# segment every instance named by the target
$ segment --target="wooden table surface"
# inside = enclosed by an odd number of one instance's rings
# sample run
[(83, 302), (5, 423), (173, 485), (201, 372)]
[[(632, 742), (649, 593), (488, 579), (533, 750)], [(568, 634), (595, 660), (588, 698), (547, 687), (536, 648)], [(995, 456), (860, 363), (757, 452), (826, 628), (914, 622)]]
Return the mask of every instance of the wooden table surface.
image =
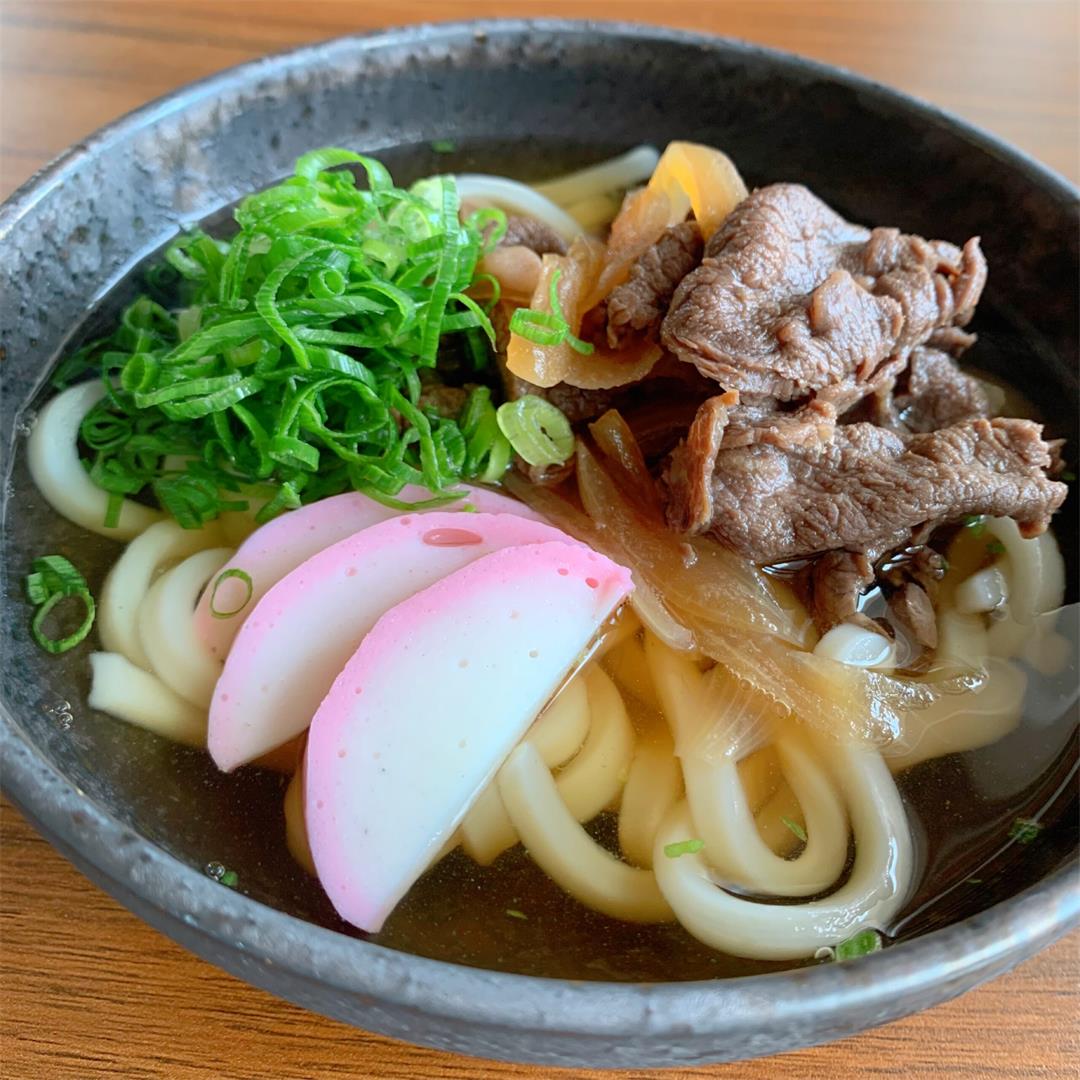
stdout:
[[(239, 0), (30, 0), (0, 3), (0, 195), (5, 195), (64, 147), (135, 106), (198, 77), (271, 51), (348, 32), (408, 22), (497, 15), (549, 15), (657, 21), (750, 39), (855, 69), (945, 106), (1012, 141), (1074, 181), (1080, 173), (1077, 140), (1077, 6), (1070, 2), (743, 2), (634, 0), (554, 2), (431, 0), (269, 3)], [(313, 1016), (225, 975), (152, 930), (88, 883), (5, 804), (0, 813), (2, 848), (0, 967), (0, 1076), (7, 1078), (180, 1077), (261, 1078), (538, 1078), (543, 1070), (477, 1061), (408, 1046)], [(835, 1045), (753, 1063), (670, 1073), (673, 1077), (777, 1078), (885, 1075), (933, 1077), (1069, 1077), (1077, 1075), (1080, 938), (1074, 935), (995, 982), (946, 1005)]]

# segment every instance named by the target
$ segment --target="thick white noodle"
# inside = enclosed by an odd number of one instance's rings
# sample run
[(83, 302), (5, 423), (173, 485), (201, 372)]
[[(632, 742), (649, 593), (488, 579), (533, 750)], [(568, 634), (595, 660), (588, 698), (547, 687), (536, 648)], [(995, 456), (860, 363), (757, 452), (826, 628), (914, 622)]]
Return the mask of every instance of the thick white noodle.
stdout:
[[(709, 863), (726, 883), (763, 894), (802, 896), (820, 893), (838, 879), (847, 860), (848, 824), (844, 806), (834, 784), (805, 739), (790, 724), (775, 732), (775, 712), (766, 698), (742, 686), (718, 665), (703, 676), (693, 662), (647, 635), (646, 656), (664, 712), (674, 731), (696, 838), (704, 839)], [(774, 736), (780, 766), (801, 807), (809, 839), (800, 858), (790, 861), (776, 855), (760, 834), (738, 765), (752, 750)]]
[(201, 550), (219, 545), (222, 541), (220, 526), (213, 522), (197, 530), (184, 529), (170, 519), (155, 523), (130, 542), (107, 576), (97, 608), (97, 623), (102, 642), (108, 651), (120, 653), (139, 666), (149, 670), (151, 665), (139, 638), (137, 623), (138, 610), (158, 571), (167, 565)]
[(839, 944), (864, 927), (887, 927), (910, 893), (914, 869), (911, 835), (903, 803), (883, 758), (877, 751), (850, 745), (831, 745), (821, 751), (828, 756), (835, 781), (847, 801), (856, 843), (854, 864), (848, 880), (828, 898), (792, 905), (761, 903), (735, 896), (716, 886), (707, 860), (708, 850), (669, 859), (662, 853), (665, 846), (694, 838), (694, 825), (685, 800), (671, 810), (658, 833), (653, 863), (657, 881), (680, 923), (693, 935), (711, 947), (744, 957), (781, 960), (810, 957), (821, 947)]
[(598, 233), (611, 224), (621, 207), (621, 200), (613, 194), (597, 194), (568, 205), (567, 211), (585, 231)]
[(638, 923), (670, 922), (673, 913), (659, 890), (653, 873), (624, 863), (595, 842), (580, 825), (561, 798), (554, 779), (533, 746), (523, 743), (516, 748), (498, 774), (500, 792), (511, 819), (528, 852), (541, 869), (568, 893), (589, 907), (615, 918)]
[(813, 648), (814, 655), (856, 667), (884, 670), (895, 668), (896, 660), (896, 646), (886, 635), (844, 621), (833, 627), (822, 636)]
[(176, 694), (157, 677), (137, 666), (120, 653), (96, 652), (90, 655), (91, 683), (88, 704), (93, 708), (172, 740), (204, 749), (206, 745), (207, 714)]
[(651, 869), (655, 836), (664, 817), (682, 793), (682, 774), (674, 754), (673, 741), (667, 728), (658, 726), (639, 739), (621, 799), (618, 821), (618, 834), (620, 850), (627, 861), (644, 869)]
[(923, 709), (909, 711), (904, 715), (899, 737), (882, 751), (890, 768), (895, 774), (928, 759), (951, 753), (971, 750), (994, 743), (1016, 729), (1022, 717), (1027, 678), (1023, 671), (1010, 661), (992, 657), (984, 659), (986, 679), (976, 690), (942, 696)]
[[(556, 768), (577, 753), (587, 736), (590, 723), (589, 705), (584, 676), (580, 673), (568, 683), (549, 706), (541, 714), (524, 739), (536, 747), (542, 759), (549, 768)], [(484, 788), (460, 825), (460, 838), (464, 851), (480, 865), (489, 865), (503, 852), (518, 843), (518, 838), (503, 805), (495, 778)]]
[(138, 631), (141, 644), (155, 674), (176, 693), (201, 709), (208, 709), (222, 665), (210, 652), (196, 631), (193, 614), (202, 591), (214, 575), (235, 552), (230, 548), (213, 548), (197, 552), (160, 576), (148, 592), (138, 611)]
[(734, 760), (729, 758), (711, 762), (694, 757), (682, 761), (688, 803), (695, 829), (694, 836), (703, 840), (709, 864), (724, 883), (764, 895), (795, 897), (820, 894), (838, 880), (847, 861), (849, 828), (844, 805), (832, 781), (806, 740), (792, 729), (779, 734), (775, 744), (783, 773), (803, 813), (807, 842), (803, 852), (793, 860), (776, 855), (759, 832)]
[(286, 832), (286, 846), (294, 859), (311, 877), (318, 877), (310, 849), (304, 813), (304, 762), (302, 757), (299, 766), (288, 784), (284, 798), (284, 812)]
[(605, 655), (604, 666), (621, 690), (627, 693), (654, 711), (660, 711), (660, 704), (651, 681), (642, 642), (635, 634), (624, 641)]
[(585, 678), (589, 704), (590, 722), (588, 737), (578, 753), (560, 772), (556, 781), (559, 795), (574, 818), (580, 822), (588, 822), (617, 799), (626, 781), (634, 751), (635, 735), (620, 694), (613, 681), (601, 668), (594, 666), (587, 671)]
[(99, 379), (69, 387), (52, 399), (41, 411), (28, 439), (27, 458), (30, 473), (41, 494), (56, 511), (69, 520), (95, 533), (118, 540), (130, 540), (163, 516), (159, 513), (128, 499), (123, 499), (117, 525), (111, 528), (104, 525), (110, 496), (91, 481), (81, 463), (77, 447), (80, 424), (91, 408), (104, 396), (105, 390)]
[(1006, 550), (1000, 564), (1008, 582), (1008, 601), (999, 617), (992, 620), (988, 630), (989, 651), (992, 655), (1004, 658), (1015, 656), (1029, 645), (1033, 634), (1040, 634), (1040, 628), (1047, 624), (1037, 622), (1036, 616), (1060, 607), (1064, 596), (1064, 564), (1057, 542), (1049, 532), (1032, 539), (1023, 538), (1016, 523), (1009, 519), (989, 519), (986, 524), (986, 534), (1000, 542)]
[(566, 207), (600, 195), (634, 187), (648, 181), (655, 169), (660, 157), (659, 151), (653, 146), (642, 145), (606, 161), (590, 166), (555, 179), (534, 185), (536, 190), (558, 205)]
[(461, 203), (476, 206), (492, 206), (509, 212), (527, 215), (545, 223), (568, 244), (583, 231), (578, 222), (559, 206), (533, 188), (525, 184), (502, 177), (483, 174), (459, 174), (455, 178)]

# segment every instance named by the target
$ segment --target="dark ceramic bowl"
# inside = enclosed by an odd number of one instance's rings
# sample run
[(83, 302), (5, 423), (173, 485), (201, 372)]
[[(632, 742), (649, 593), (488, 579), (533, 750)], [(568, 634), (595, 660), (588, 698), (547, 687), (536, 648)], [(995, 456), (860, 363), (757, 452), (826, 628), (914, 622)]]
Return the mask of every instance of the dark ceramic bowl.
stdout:
[[(18, 588), (30, 558), (45, 546), (94, 562), (83, 535), (48, 512), (29, 484), (19, 447), (20, 410), (33, 405), (51, 363), (106, 295), (106, 314), (123, 300), (125, 275), (184, 224), (214, 215), (241, 195), (287, 173), (296, 155), (317, 145), (339, 144), (389, 155), (404, 173), (500, 164), (533, 175), (645, 141), (691, 138), (726, 148), (752, 184), (775, 178), (803, 181), (852, 218), (955, 239), (981, 233), (992, 269), (990, 290), (980, 314), (980, 361), (1020, 382), (1058, 434), (1072, 434), (1076, 413), (1076, 192), (1036, 163), (940, 112), (857, 77), (745, 44), (679, 33), (614, 25), (506, 22), (415, 28), (313, 46), (231, 70), (146, 107), (86, 140), (20, 190), (0, 211), (4, 441), (9, 454), (5, 489), (3, 730), (5, 792), (63, 854), (128, 907), (200, 955), (261, 987), (345, 1022), (417, 1042), (495, 1058), (596, 1067), (670, 1066), (767, 1054), (838, 1038), (945, 1000), (1008, 969), (1065, 932), (1077, 919), (1075, 804), (1005, 873), (941, 918), (942, 927), (859, 962), (724, 979), (645, 983), (531, 977), (441, 961), (446, 930), (397, 942), (424, 956), (347, 936), (287, 862), (277, 813), (251, 817), (251, 806), (276, 805), (278, 782), (262, 777), (219, 779), (204, 759), (86, 709), (86, 645), (61, 663), (30, 647)], [(212, 858), (239, 868), (242, 892), (225, 889), (203, 871)], [(447, 160), (431, 152), (432, 140), (453, 139), (463, 149)], [(102, 542), (92, 586), (115, 552)], [(634, 978), (613, 963), (611, 978)]]

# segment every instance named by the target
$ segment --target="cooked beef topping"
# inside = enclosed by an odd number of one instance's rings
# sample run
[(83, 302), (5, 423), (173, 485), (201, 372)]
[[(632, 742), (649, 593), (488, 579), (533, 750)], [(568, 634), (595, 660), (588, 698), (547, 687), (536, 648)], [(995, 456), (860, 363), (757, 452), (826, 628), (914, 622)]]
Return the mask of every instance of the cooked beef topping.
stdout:
[(658, 242), (637, 259), (630, 271), (628, 279), (612, 291), (606, 302), (606, 337), (611, 348), (618, 348), (635, 335), (656, 334), (678, 285), (700, 263), (703, 247), (703, 239), (696, 221), (687, 221), (667, 229)]
[(934, 349), (921, 347), (913, 350), (907, 371), (901, 381), (904, 385), (893, 394), (893, 404), (903, 425), (913, 432), (928, 432), (967, 420), (988, 417), (991, 411), (988, 399), (979, 381), (961, 370), (949, 355)]
[(726, 388), (789, 401), (831, 389), (840, 392), (845, 409), (880, 381), (881, 367), (891, 358), (900, 359), (940, 329), (964, 325), (971, 316), (985, 282), (986, 266), (976, 238), (960, 249), (944, 241), (929, 241), (888, 228), (867, 229), (844, 220), (803, 186), (778, 183), (758, 190), (741, 203), (708, 242), (704, 262), (678, 286), (661, 330), (664, 346)]
[(935, 649), (937, 645), (937, 623), (933, 604), (927, 591), (919, 584), (910, 580), (889, 596), (890, 609), (897, 620), (911, 635), (914, 640), (925, 649)]
[(870, 553), (872, 558), (923, 537), (932, 527), (973, 514), (1015, 518), (1027, 536), (1041, 533), (1067, 494), (1066, 485), (1050, 481), (1045, 473), (1053, 458), (1037, 423), (1016, 419), (973, 420), (931, 433), (906, 436), (864, 423), (839, 426), (830, 442), (785, 450), (767, 443), (716, 451), (723, 436), (723, 399), (714, 399), (703, 406), (684, 444), (674, 451), (665, 472), (669, 523), (680, 532), (709, 532), (728, 547), (759, 563), (779, 562), (839, 548)]
[(914, 582), (924, 589), (932, 599), (936, 599), (939, 584), (947, 570), (947, 562), (944, 556), (933, 548), (926, 545), (919, 545), (897, 552), (878, 568), (878, 578), (886, 588), (899, 589), (908, 582)]
[(865, 553), (839, 550), (828, 552), (813, 560), (800, 570), (794, 578), (794, 587), (810, 613), (819, 631), (823, 634), (833, 627), (843, 622), (856, 622), (877, 630), (876, 625), (857, 612), (860, 596), (874, 583), (874, 569)]
[(912, 350), (907, 368), (897, 378), (863, 398), (857, 405), (841, 418), (841, 423), (868, 422), (900, 432), (928, 432), (970, 419), (990, 417), (992, 411), (986, 393), (978, 379), (964, 372), (950, 355), (937, 349), (921, 346)]
[(549, 253), (565, 255), (567, 251), (567, 244), (550, 226), (535, 218), (521, 215), (507, 214), (507, 230), (500, 242), (500, 246), (524, 246), (541, 256)]

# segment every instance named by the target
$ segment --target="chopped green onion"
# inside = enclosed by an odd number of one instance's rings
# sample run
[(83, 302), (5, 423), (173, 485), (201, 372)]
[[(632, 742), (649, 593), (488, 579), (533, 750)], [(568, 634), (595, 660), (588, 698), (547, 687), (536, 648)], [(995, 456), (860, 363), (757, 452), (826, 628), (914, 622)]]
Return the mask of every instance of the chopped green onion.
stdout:
[(979, 885), (983, 883), (983, 879), (979, 878), (968, 878), (965, 883), (971, 885)]
[(446, 335), (465, 334), (474, 369), (486, 373), (493, 367), (493, 329), (487, 312), (470, 294), (485, 245), (505, 230), (505, 212), (486, 208), (461, 221), (458, 192), (451, 177), (432, 177), (408, 189), (398, 188), (382, 164), (351, 151), (329, 147), (302, 156), (291, 179), (243, 199), (234, 213), (239, 230), (228, 243), (191, 230), (168, 245), (164, 264), (169, 272), (147, 278), (154, 289), (172, 282), (176, 307), (171, 311), (147, 294), (127, 307), (112, 335), (90, 342), (65, 359), (53, 381), (59, 387), (89, 374), (103, 379), (107, 392), (80, 426), (92, 481), (110, 494), (105, 515), (114, 522), (125, 497), (149, 491), (183, 527), (197, 528), (227, 510), (245, 507), (248, 491), (258, 486), (268, 497), (258, 520), (328, 495), (356, 489), (385, 502), (409, 484), (423, 484), (444, 501), (462, 480), (498, 481), (509, 462), (510, 450), (497, 426), (491, 401), (475, 412), (472, 431), (450, 417), (431, 422), (420, 407), (421, 371), (438, 367)]
[(1069, 483), (1075, 482), (1077, 478), (1077, 474), (1069, 469), (1060, 474), (1059, 478), (1062, 482)]
[(573, 335), (563, 312), (557, 289), (561, 274), (561, 267), (552, 274), (549, 291), (550, 312), (543, 312), (521, 307), (515, 311), (510, 322), (511, 332), (543, 346), (555, 346), (565, 342), (582, 355), (592, 355), (595, 346)]
[(432, 149), (435, 153), (442, 154), (446, 154), (453, 153), (457, 148), (454, 140), (446, 139), (434, 140), (430, 144)]
[(883, 940), (881, 934), (871, 928), (859, 932), (847, 940), (837, 945), (833, 951), (833, 958), (838, 962), (842, 962), (880, 951), (883, 947)]
[(961, 519), (961, 523), (965, 528), (970, 528), (973, 536), (980, 536), (985, 531), (986, 525), (986, 520), (984, 515), (966, 515)]
[(506, 909), (506, 915), (513, 918), (521, 920), (527, 920), (527, 915), (523, 912), (517, 909), (511, 909)]
[[(35, 559), (25, 582), (28, 598), (37, 609), (31, 624), (31, 633), (38, 645), (50, 653), (57, 654), (65, 652), (79, 644), (89, 633), (95, 618), (95, 604), (84, 578), (68, 559), (57, 555), (49, 555)], [(44, 630), (44, 623), (56, 607), (67, 598), (74, 598), (82, 602), (85, 612), (83, 620), (73, 632), (61, 638), (50, 637)]]
[(987, 552), (994, 555), (1004, 554), (1007, 551), (1005, 545), (999, 540), (995, 538), (989, 541), (986, 545)]
[(700, 839), (691, 839), (668, 844), (664, 848), (664, 853), (667, 858), (677, 858), (687, 854), (694, 854), (700, 851), (704, 848), (704, 841)]
[[(254, 591), (252, 579), (248, 573), (238, 568), (231, 568), (222, 572), (216, 579), (210, 596), (209, 609), (212, 616), (220, 619), (231, 618), (244, 609), (250, 601)], [(218, 590), (225, 581), (230, 579), (236, 579), (242, 582), (246, 588), (246, 594), (240, 604), (234, 608), (224, 611), (217, 608), (215, 602)]]
[(802, 826), (792, 819), (784, 815), (781, 819), (783, 823), (801, 842), (807, 842), (807, 834)]
[(1037, 838), (1043, 827), (1039, 822), (1028, 818), (1018, 817), (1013, 821), (1008, 834), (1009, 838), (1025, 845), (1029, 844)]
[(513, 401), (505, 403), (496, 412), (498, 427), (515, 452), (531, 466), (546, 466), (562, 464), (572, 456), (574, 449), (574, 436), (566, 416), (555, 406), (537, 395), (527, 394)]
[(221, 884), (234, 889), (238, 886), (239, 879), (237, 872), (233, 870), (226, 870), (218, 880)]

